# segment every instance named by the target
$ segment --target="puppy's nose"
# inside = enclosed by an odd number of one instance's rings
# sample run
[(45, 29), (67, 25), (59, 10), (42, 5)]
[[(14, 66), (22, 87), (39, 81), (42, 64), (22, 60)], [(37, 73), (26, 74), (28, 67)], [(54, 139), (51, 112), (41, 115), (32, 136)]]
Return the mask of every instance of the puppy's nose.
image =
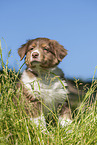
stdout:
[(32, 55), (33, 58), (37, 58), (39, 55), (39, 53), (37, 52), (33, 52)]

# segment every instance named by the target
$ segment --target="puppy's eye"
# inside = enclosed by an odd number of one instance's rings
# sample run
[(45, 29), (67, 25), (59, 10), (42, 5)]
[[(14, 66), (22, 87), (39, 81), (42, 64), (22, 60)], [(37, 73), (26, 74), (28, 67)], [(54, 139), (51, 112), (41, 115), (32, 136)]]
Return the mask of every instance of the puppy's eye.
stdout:
[(47, 51), (49, 50), (45, 47), (43, 47), (44, 52), (45, 51)]
[(34, 48), (32, 46), (30, 50), (33, 50)]

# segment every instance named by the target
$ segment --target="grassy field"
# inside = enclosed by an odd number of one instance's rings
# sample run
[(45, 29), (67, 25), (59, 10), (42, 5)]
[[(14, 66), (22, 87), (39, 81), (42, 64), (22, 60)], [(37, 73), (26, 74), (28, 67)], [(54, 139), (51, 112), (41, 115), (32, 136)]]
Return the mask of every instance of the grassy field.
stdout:
[[(0, 45), (0, 53), (1, 57), (2, 71), (0, 75), (1, 80), (0, 85), (0, 145), (52, 145), (96, 145), (97, 143), (97, 96), (96, 92), (97, 86), (97, 80), (93, 79), (91, 86), (86, 93), (82, 102), (78, 108), (77, 107), (77, 112), (71, 124), (63, 128), (60, 125), (56, 117), (57, 124), (58, 125), (54, 127), (49, 124), (46, 131), (40, 128), (42, 127), (36, 127), (36, 125), (30, 120), (31, 116), (30, 114), (28, 115), (25, 110), (24, 107), (24, 99), (23, 101), (20, 93), (19, 98), (16, 98), (17, 89), (16, 85), (16, 81), (18, 77), (18, 73), (15, 72), (15, 70), (12, 71), (12, 70), (8, 68), (8, 58), (5, 65), (2, 58), (2, 54), (1, 47)], [(13, 98), (15, 98), (15, 103), (13, 102)], [(10, 56), (10, 52), (9, 51), (8, 57)], [(94, 101), (94, 95), (96, 96)]]

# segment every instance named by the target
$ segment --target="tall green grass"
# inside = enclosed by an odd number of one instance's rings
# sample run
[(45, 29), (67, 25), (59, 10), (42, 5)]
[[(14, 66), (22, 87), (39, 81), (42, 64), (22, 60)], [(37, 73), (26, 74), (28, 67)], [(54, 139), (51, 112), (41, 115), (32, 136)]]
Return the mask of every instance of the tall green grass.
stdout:
[[(50, 145), (96, 145), (97, 143), (97, 95), (96, 91), (97, 87), (97, 80), (93, 79), (91, 86), (88, 90), (84, 97), (83, 101), (77, 109), (78, 110), (71, 124), (62, 128), (58, 122), (56, 127), (54, 127), (49, 124), (48, 126), (48, 130), (42, 130), (40, 126), (38, 127), (30, 120), (31, 116), (31, 114), (28, 115), (25, 110), (24, 104), (25, 104), (21, 94), (20, 92), (19, 98), (16, 98), (17, 91), (18, 91), (16, 86), (19, 72), (17, 74), (15, 70), (12, 71), (12, 70), (8, 68), (8, 59), (10, 56), (10, 52), (8, 53), (8, 57), (6, 62), (5, 64), (2, 57), (2, 53), (1, 44), (0, 42), (0, 54), (1, 58), (2, 70), (0, 76), (1, 80), (0, 85), (0, 145)], [(15, 99), (15, 104), (14, 101), (14, 97)], [(94, 97), (95, 95), (95, 99), (94, 101)]]

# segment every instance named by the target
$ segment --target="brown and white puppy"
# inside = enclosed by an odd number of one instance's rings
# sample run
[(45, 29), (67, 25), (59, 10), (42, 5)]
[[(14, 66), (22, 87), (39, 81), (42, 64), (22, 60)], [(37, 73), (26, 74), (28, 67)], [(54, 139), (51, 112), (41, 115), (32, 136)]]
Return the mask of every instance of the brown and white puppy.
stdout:
[[(71, 121), (69, 109), (68, 110), (66, 99), (67, 101), (67, 93), (68, 95), (67, 85), (64, 79), (64, 75), (61, 69), (60, 70), (57, 66), (67, 54), (67, 50), (55, 40), (51, 40), (47, 38), (35, 38), (37, 39), (33, 39), (26, 42), (28, 43), (22, 45), (18, 50), (18, 53), (21, 59), (22, 60), (26, 54), (25, 60), (26, 66), (27, 64), (27, 69), (25, 70), (24, 71), (21, 77), (21, 81), (23, 82), (23, 92), (25, 97), (32, 102), (32, 106), (37, 106), (35, 107), (36, 108), (32, 107), (32, 112), (36, 111), (33, 113), (33, 117), (36, 122), (37, 123), (40, 118), (41, 120), (41, 116), (46, 116), (46, 121), (47, 119), (47, 118), (52, 119), (49, 114), (58, 110), (58, 107), (60, 107), (59, 115), (59, 119), (62, 126), (64, 126), (66, 122), (66, 120), (69, 121)], [(34, 109), (37, 108), (37, 111)]]

